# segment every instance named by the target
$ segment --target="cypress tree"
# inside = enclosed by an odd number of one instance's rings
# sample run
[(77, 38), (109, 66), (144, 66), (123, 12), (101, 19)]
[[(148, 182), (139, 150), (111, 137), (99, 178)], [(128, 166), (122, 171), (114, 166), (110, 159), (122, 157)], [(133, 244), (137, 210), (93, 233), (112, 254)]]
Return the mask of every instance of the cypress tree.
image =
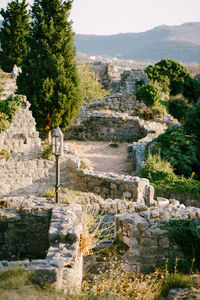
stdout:
[(82, 100), (81, 92), (79, 86), (79, 82), (76, 59), (75, 57), (76, 53), (74, 45), (74, 35), (72, 31), (72, 23), (68, 20), (73, 0), (68, 1), (56, 0), (35, 0), (32, 9), (32, 21), (30, 35), (28, 40), (29, 52), (22, 68), (22, 72), (17, 79), (18, 92), (26, 95), (28, 100), (31, 104), (31, 109), (36, 120), (38, 130), (46, 130), (47, 132), (58, 125), (65, 130), (73, 121), (79, 110)]
[(29, 15), (27, 9), (28, 3), (27, 5), (26, 0), (22, 0), (20, 3), (19, 0), (15, 0), (7, 4), (7, 10), (1, 9), (0, 13), (4, 19), (2, 25), (0, 33), (1, 50), (0, 53), (0, 65), (3, 71), (7, 72), (11, 72), (14, 64), (21, 66), (24, 58), (27, 54), (27, 46), (26, 37), (29, 31)]

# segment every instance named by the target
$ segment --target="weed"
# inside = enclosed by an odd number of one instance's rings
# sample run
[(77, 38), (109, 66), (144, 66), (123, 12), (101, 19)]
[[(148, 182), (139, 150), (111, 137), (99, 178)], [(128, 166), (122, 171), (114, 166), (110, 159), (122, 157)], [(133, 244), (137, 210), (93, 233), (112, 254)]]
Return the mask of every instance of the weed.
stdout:
[(7, 160), (10, 158), (10, 151), (5, 149), (2, 149), (0, 153), (3, 158)]
[(86, 159), (82, 160), (81, 159), (80, 165), (80, 169), (85, 169), (92, 170), (92, 162), (90, 160)]
[(41, 156), (43, 159), (50, 159), (52, 154), (52, 144), (50, 143), (45, 143), (43, 152)]

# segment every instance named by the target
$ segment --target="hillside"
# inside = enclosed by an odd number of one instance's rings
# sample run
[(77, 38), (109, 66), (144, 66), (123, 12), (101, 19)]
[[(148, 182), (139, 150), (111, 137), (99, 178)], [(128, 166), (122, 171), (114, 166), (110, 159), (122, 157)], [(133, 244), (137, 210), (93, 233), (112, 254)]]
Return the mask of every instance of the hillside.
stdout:
[(75, 43), (78, 51), (91, 55), (101, 55), (123, 59), (130, 59), (140, 61), (157, 61), (163, 58), (172, 59), (187, 63), (192, 62), (200, 63), (200, 21), (195, 23), (186, 23), (179, 26), (160, 26), (148, 31), (140, 33), (124, 33), (120, 34), (103, 36), (89, 35), (83, 35), (77, 34), (75, 37)]

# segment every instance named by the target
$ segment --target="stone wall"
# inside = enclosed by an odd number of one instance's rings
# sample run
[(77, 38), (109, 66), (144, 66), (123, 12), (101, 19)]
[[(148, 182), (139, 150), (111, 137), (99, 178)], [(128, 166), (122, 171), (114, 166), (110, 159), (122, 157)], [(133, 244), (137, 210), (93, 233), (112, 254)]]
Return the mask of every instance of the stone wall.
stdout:
[(164, 264), (167, 260), (184, 259), (183, 253), (179, 246), (170, 240), (167, 234), (168, 232), (160, 227), (166, 223), (166, 221), (174, 219), (197, 219), (197, 223), (198, 225), (200, 214), (200, 209), (192, 207), (186, 207), (183, 205), (179, 205), (179, 201), (172, 200), (168, 202), (168, 207), (161, 208), (157, 207), (157, 208), (144, 211), (140, 213), (134, 213), (122, 215), (115, 215), (117, 238), (127, 245), (129, 249), (124, 254), (124, 261), (125, 259), (124, 267), (128, 270), (136, 272), (152, 272), (156, 265)]
[(39, 134), (36, 130), (35, 125), (35, 121), (32, 116), (32, 112), (29, 110), (30, 104), (24, 96), (23, 102), (16, 115), (10, 127), (4, 132), (0, 134), (0, 150), (5, 149), (11, 152), (11, 157), (22, 156), (27, 158), (29, 157), (34, 158), (32, 157), (37, 157), (40, 151), (41, 143), (39, 138)]
[(146, 107), (146, 105), (140, 101), (136, 100), (136, 96), (132, 93), (114, 93), (116, 94), (111, 94), (108, 96), (103, 100), (95, 101), (91, 103), (83, 105), (82, 104), (81, 111), (79, 117), (80, 118), (84, 117), (89, 112), (96, 110), (110, 110), (119, 112), (123, 113), (127, 113), (130, 115), (137, 115), (139, 110), (143, 107)]
[(73, 158), (69, 158), (67, 162), (67, 186), (73, 189), (85, 192), (92, 192), (99, 195), (105, 199), (107, 198), (116, 199), (114, 198), (123, 199), (127, 199), (132, 201), (144, 203), (149, 204), (153, 202), (154, 190), (147, 179), (125, 175), (119, 175), (111, 173), (97, 172), (93, 172), (86, 169), (85, 170), (80, 168), (80, 160)]
[[(82, 276), (82, 255), (80, 252), (80, 237), (82, 230), (82, 213), (80, 205), (53, 204), (52, 202), (48, 202), (45, 198), (17, 198), (6, 198), (1, 202), (11, 207), (4, 209), (0, 209), (0, 260), (0, 270), (11, 268), (16, 265), (20, 265), (26, 270), (31, 270), (36, 281), (41, 284), (46, 283), (52, 284), (56, 289), (63, 289), (68, 292), (73, 291), (73, 289), (79, 290), (81, 286)], [(13, 261), (17, 259), (17, 262)]]
[[(0, 152), (4, 149), (10, 151), (10, 158), (6, 159), (0, 154), (0, 195), (14, 196), (21, 195), (28, 195), (32, 194), (43, 195), (48, 188), (55, 186), (55, 162), (53, 157), (52, 160), (47, 160), (41, 159), (41, 141), (39, 137), (39, 134), (36, 130), (35, 121), (30, 110), (29, 109), (30, 105), (24, 97), (23, 103), (16, 115), (10, 127), (4, 132), (0, 134)], [(61, 159), (61, 175), (62, 183), (64, 183), (66, 174), (66, 167), (65, 158)]]
[(163, 133), (167, 125), (156, 122), (151, 122), (145, 121), (137, 117), (132, 117), (125, 114), (116, 113), (108, 114), (99, 113), (98, 111), (91, 113), (87, 113), (87, 118), (83, 119), (80, 124), (74, 124), (64, 133), (65, 139), (90, 140), (118, 141), (123, 142), (132, 142), (137, 141), (145, 136), (149, 133), (153, 132), (157, 134)]
[(121, 75), (121, 79), (119, 83), (120, 88), (119, 89), (120, 92), (124, 92), (129, 93), (134, 92), (137, 90), (138, 86), (138, 82), (140, 82), (144, 84), (149, 83), (150, 81), (147, 75), (144, 71), (140, 70), (127, 70), (129, 71), (124, 71)]

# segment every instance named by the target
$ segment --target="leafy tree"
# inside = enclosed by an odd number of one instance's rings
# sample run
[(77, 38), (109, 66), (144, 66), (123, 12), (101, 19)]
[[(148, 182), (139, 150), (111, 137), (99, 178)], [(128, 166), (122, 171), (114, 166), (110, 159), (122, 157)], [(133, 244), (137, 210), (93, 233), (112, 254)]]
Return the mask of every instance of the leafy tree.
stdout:
[(194, 134), (199, 144), (199, 148), (200, 146), (200, 103), (197, 104), (197, 105), (190, 109), (190, 111), (188, 112), (186, 120), (184, 124), (185, 131), (189, 134)]
[(102, 86), (98, 79), (96, 79), (95, 74), (91, 69), (90, 65), (82, 64), (79, 66), (80, 82), (81, 80), (80, 87), (81, 88), (83, 95), (84, 99), (84, 103), (88, 103), (95, 100), (100, 100), (104, 99), (109, 92), (110, 91), (104, 90)]
[(169, 86), (171, 95), (175, 95), (183, 91), (183, 83), (189, 79), (190, 78), (191, 78), (190, 74), (186, 68), (179, 63), (173, 60), (170, 60), (164, 59), (157, 63), (156, 63), (154, 67), (150, 65), (145, 70), (149, 78), (155, 82), (156, 81), (162, 85), (163, 83), (165, 88), (166, 88), (167, 81), (166, 76), (168, 77), (169, 82)]
[(27, 11), (27, 5), (26, 0), (22, 0), (22, 2), (15, 0), (9, 3), (6, 10), (1, 9), (0, 13), (4, 19), (2, 25), (0, 33), (1, 48), (0, 55), (0, 64), (2, 69), (6, 72), (11, 72), (14, 64), (21, 66), (23, 62), (23, 60), (27, 53), (27, 44), (26, 37), (29, 32), (29, 15)]
[(32, 9), (32, 21), (30, 35), (28, 40), (29, 52), (22, 68), (22, 73), (17, 77), (18, 92), (26, 95), (28, 100), (31, 104), (31, 109), (36, 120), (37, 128), (46, 130), (47, 132), (59, 124), (62, 129), (66, 129), (73, 121), (78, 112), (83, 99), (80, 89), (78, 73), (75, 55), (76, 55), (74, 44), (74, 35), (72, 31), (71, 21), (68, 20), (73, 1), (51, 0), (35, 0)]
[(161, 93), (159, 88), (154, 84), (146, 84), (142, 86), (137, 90), (136, 95), (137, 99), (144, 102), (147, 106), (152, 106), (156, 105), (159, 101), (161, 97)]

